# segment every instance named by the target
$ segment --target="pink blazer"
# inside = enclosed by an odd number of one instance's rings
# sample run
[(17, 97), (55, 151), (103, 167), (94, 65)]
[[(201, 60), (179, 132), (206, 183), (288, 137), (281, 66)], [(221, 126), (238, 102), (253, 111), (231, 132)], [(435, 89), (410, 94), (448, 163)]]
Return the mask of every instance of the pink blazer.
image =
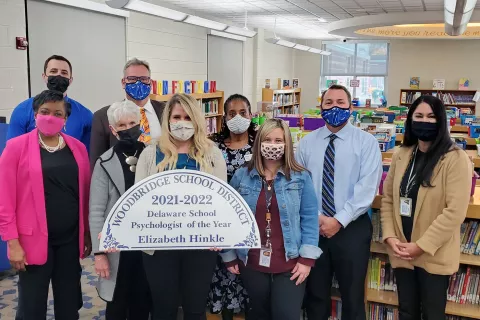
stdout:
[[(31, 132), (8, 141), (6, 146), (0, 158), (0, 235), (4, 241), (18, 239), (26, 255), (26, 262), (30, 265), (41, 265), (46, 263), (48, 248), (48, 235), (45, 204), (43, 178), (40, 153), (40, 146), (38, 140), (38, 130), (36, 129)], [(79, 240), (80, 258), (83, 258), (84, 246), (84, 232), (89, 229), (88, 217), (89, 201), (90, 171), (89, 158), (85, 146), (75, 138), (62, 134), (63, 138), (75, 157), (79, 170)]]

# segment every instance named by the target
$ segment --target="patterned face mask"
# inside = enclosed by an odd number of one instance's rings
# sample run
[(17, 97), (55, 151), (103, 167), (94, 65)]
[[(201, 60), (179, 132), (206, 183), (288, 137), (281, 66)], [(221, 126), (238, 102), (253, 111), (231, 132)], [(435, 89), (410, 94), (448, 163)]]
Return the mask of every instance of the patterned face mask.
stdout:
[(261, 153), (263, 157), (267, 160), (278, 160), (282, 158), (284, 154), (285, 144), (273, 144), (262, 142), (261, 145)]

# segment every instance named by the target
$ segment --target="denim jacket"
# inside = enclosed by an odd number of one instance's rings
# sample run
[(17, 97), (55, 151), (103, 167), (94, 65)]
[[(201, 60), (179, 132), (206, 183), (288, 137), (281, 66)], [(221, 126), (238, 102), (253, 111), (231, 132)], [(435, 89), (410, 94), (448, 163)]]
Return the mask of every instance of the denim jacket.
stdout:
[[(286, 261), (300, 257), (312, 259), (316, 259), (320, 256), (322, 252), (318, 245), (319, 240), (318, 205), (312, 180), (308, 171), (298, 172), (291, 171), (291, 179), (287, 180), (281, 169), (277, 174), (274, 180), (274, 188), (278, 204), (286, 254)], [(238, 169), (230, 182), (230, 184), (245, 200), (254, 214), (255, 214), (257, 203), (262, 187), (262, 179), (255, 168), (249, 172), (247, 167), (243, 167)], [(238, 258), (246, 264), (249, 249), (237, 249), (235, 250), (229, 250), (221, 253), (222, 258), (225, 263), (230, 262)]]

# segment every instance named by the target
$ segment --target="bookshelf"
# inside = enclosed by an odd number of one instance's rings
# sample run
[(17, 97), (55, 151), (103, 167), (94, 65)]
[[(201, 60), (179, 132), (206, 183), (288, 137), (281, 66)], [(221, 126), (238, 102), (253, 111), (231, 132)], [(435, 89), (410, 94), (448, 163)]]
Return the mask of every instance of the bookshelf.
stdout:
[[(217, 91), (213, 93), (198, 93), (188, 94), (197, 100), (202, 108), (202, 111), (205, 117), (206, 122), (207, 126), (207, 133), (212, 134), (218, 132), (221, 128), (222, 123), (222, 119), (224, 112), (224, 91)], [(149, 99), (163, 102), (167, 102), (174, 94), (165, 95), (151, 94)]]
[(476, 90), (437, 90), (415, 89), (400, 89), (400, 98), (399, 102), (401, 106), (410, 106), (418, 95), (435, 95), (441, 99), (447, 107), (471, 108), (474, 115), (475, 111), (476, 103), (472, 99), (476, 92)]
[[(464, 317), (475, 319), (480, 319), (480, 305), (462, 304), (449, 301), (447, 302), (446, 313), (449, 315)], [(394, 306), (398, 306), (398, 298), (396, 292), (371, 289), (366, 285), (366, 303), (376, 303)], [(476, 187), (476, 194), (471, 198), (467, 214), (467, 219), (480, 219), (480, 187)], [(465, 266), (480, 267), (480, 256), (476, 255), (465, 254), (461, 253), (460, 256), (460, 264)], [(386, 244), (376, 242), (372, 242), (370, 250), (372, 253), (387, 254)], [(381, 195), (377, 195), (372, 205), (372, 209), (380, 209), (382, 196)]]
[(291, 89), (286, 89), (282, 90), (278, 89), (262, 88), (262, 101), (267, 102), (278, 102), (278, 104), (282, 114), (292, 114), (299, 113), (300, 109), (301, 97), (301, 88)]

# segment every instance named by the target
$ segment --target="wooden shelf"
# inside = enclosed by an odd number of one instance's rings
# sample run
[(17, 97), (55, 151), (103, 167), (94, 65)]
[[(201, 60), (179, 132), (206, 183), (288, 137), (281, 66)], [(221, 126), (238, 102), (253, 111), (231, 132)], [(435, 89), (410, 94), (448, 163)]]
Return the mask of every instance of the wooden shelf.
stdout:
[(371, 246), (370, 251), (374, 253), (378, 253), (387, 254), (386, 245), (382, 243), (376, 242), (371, 242)]
[[(202, 104), (202, 100), (206, 100), (208, 101), (213, 99), (218, 100), (218, 107), (217, 114), (213, 114), (209, 113), (204, 115), (205, 119), (215, 118), (216, 126), (216, 132), (220, 132), (222, 125), (222, 118), (224, 111), (224, 91), (217, 91), (213, 93), (193, 93), (188, 95), (193, 97), (194, 99), (199, 100), (199, 107), (201, 107), (203, 113), (204, 111)], [(173, 94), (166, 95), (150, 94), (150, 99), (163, 102), (167, 102), (173, 95)]]
[[(476, 104), (444, 104), (444, 106), (449, 107), (458, 107), (463, 108), (461, 107), (470, 108), (475, 108), (476, 106)], [(399, 105), (406, 106), (410, 106), (413, 104), (409, 103), (402, 103)]]
[[(225, 92), (221, 91), (217, 91), (213, 93), (196, 93), (188, 94), (198, 100), (202, 99), (206, 99), (223, 98)], [(166, 102), (167, 101), (173, 96), (173, 94), (165, 95), (151, 94), (150, 97), (153, 100)]]
[[(460, 304), (452, 302), (447, 302), (446, 313), (450, 315), (473, 318), (474, 319), (480, 319), (480, 306), (476, 305), (464, 304)], [(398, 297), (396, 292), (376, 290), (374, 289), (367, 289), (366, 297), (368, 302), (372, 302), (390, 305), (394, 306), (398, 306)]]
[(445, 89), (439, 90), (441, 89), (413, 89), (409, 88), (411, 89), (401, 89), (401, 91), (420, 92), (439, 92), (458, 93), (469, 94), (474, 95), (476, 92), (476, 90), (458, 90), (454, 89), (454, 90)]
[(452, 126), (450, 131), (453, 133), (468, 133), (468, 130), (469, 126), (461, 125), (456, 125)]
[[(278, 104), (279, 113), (284, 114), (293, 112), (293, 107), (297, 105), (300, 110), (301, 96), (301, 88), (280, 90), (273, 89), (267, 88), (262, 88), (262, 102), (273, 103), (273, 101), (277, 102)], [(292, 94), (291, 96), (288, 96), (288, 99), (284, 99), (292, 102), (288, 102), (280, 105), (281, 101), (277, 101), (280, 100), (285, 100), (281, 97), (279, 99), (278, 95), (287, 95)], [(259, 110), (257, 111), (268, 112), (272, 110)]]

